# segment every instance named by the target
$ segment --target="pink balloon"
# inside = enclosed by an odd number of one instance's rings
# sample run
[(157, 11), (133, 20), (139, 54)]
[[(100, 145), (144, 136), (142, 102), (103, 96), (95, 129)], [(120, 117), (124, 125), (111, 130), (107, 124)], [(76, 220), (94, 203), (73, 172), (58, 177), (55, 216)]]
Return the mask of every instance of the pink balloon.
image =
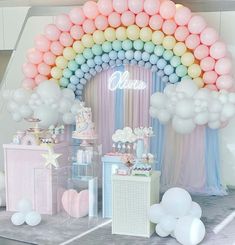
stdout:
[(202, 70), (206, 72), (207, 71), (212, 71), (214, 69), (215, 65), (215, 60), (211, 57), (207, 57), (203, 59), (202, 59), (200, 63), (200, 66)]
[(195, 49), (200, 45), (200, 39), (199, 35), (194, 34), (190, 34), (192, 35), (189, 35), (186, 39), (185, 43), (188, 49), (194, 50)]
[(63, 45), (60, 45), (62, 44), (58, 41), (53, 42), (51, 44), (50, 49), (53, 54), (58, 56), (62, 54), (63, 53), (63, 49), (64, 49)]
[(23, 67), (23, 72), (26, 77), (29, 78), (33, 78), (38, 74), (37, 70), (37, 66), (33, 64), (29, 63), (24, 63), (22, 69)]
[(70, 20), (69, 16), (65, 14), (64, 14), (57, 16), (55, 20), (55, 23), (59, 30), (67, 32), (65, 31), (69, 31), (72, 26), (72, 22)]
[(176, 23), (172, 20), (165, 20), (162, 27), (163, 32), (167, 35), (172, 35), (174, 34), (177, 27)]
[(214, 28), (207, 27), (207, 28), (203, 30), (200, 36), (202, 44), (204, 44), (208, 46), (209, 46), (215, 43), (219, 38), (219, 36), (217, 32)]
[(218, 89), (223, 90), (221, 89), (230, 90), (234, 85), (234, 80), (232, 76), (228, 75), (224, 75), (219, 77), (218, 78), (216, 82), (216, 85)]
[(121, 15), (118, 13), (114, 12), (110, 14), (108, 18), (109, 25), (114, 28), (116, 28), (120, 26), (121, 24)]
[(194, 54), (196, 58), (196, 59), (201, 60), (204, 58), (206, 58), (209, 54), (209, 48), (207, 46), (203, 45), (200, 45), (195, 49)]
[(22, 83), (22, 87), (26, 89), (31, 89), (35, 88), (36, 85), (34, 80), (29, 78), (25, 78), (27, 79), (24, 79)]
[(203, 17), (196, 15), (194, 16), (190, 19), (190, 20), (188, 24), (188, 28), (191, 33), (194, 34), (200, 34), (206, 27), (206, 23)]
[(123, 13), (121, 17), (121, 21), (124, 26), (126, 26), (133, 25), (135, 22), (135, 14), (130, 11), (127, 11)]
[(86, 19), (83, 24), (83, 29), (85, 33), (89, 34), (93, 33), (96, 29), (94, 21), (90, 19)]
[(68, 32), (63, 32), (62, 34), (61, 32), (60, 38), (59, 40), (61, 44), (65, 47), (69, 47), (72, 46), (73, 42), (73, 38), (71, 36)]
[(45, 54), (44, 52), (43, 59), (44, 63), (46, 63), (48, 65), (54, 65), (55, 64), (56, 56), (57, 55), (55, 55), (51, 52), (46, 52)]
[(232, 68), (232, 65), (231, 60), (225, 57), (226, 58), (222, 58), (217, 61), (215, 65), (215, 71), (220, 75), (225, 75), (230, 73)]
[(86, 2), (83, 6), (83, 10), (86, 17), (90, 19), (95, 19), (99, 14), (99, 12), (98, 7), (96, 2), (92, 1), (90, 1)]
[(75, 25), (71, 28), (70, 33), (71, 37), (75, 40), (80, 40), (84, 34), (84, 32), (81, 26)]
[(149, 26), (154, 30), (159, 30), (161, 29), (163, 24), (163, 20), (161, 16), (159, 15), (153, 15), (152, 17), (151, 15), (149, 22)]
[(146, 13), (150, 15), (154, 15), (158, 13), (160, 8), (160, 1), (158, 0), (145, 0), (144, 5), (144, 9)]
[(48, 80), (48, 77), (47, 77), (43, 75), (40, 74), (35, 77), (35, 81), (36, 85), (39, 85), (40, 83)]
[(108, 26), (109, 25), (107, 17), (102, 15), (100, 15), (96, 17), (95, 22), (95, 27), (99, 30), (105, 30)]
[(227, 53), (227, 49), (225, 44), (223, 42), (217, 41), (219, 42), (215, 42), (210, 48), (210, 53), (211, 57), (213, 57), (215, 59), (219, 59), (225, 57), (226, 53)]
[(128, 0), (128, 4), (130, 11), (131, 11), (136, 14), (137, 14), (143, 11), (144, 7), (144, 0), (137, 0), (139, 1), (133, 0)]
[(119, 0), (117, 1), (113, 1), (113, 6), (114, 10), (118, 13), (123, 13), (128, 10), (128, 1), (126, 0)]
[(176, 7), (174, 2), (167, 0), (165, 1), (163, 1), (160, 6), (160, 15), (161, 15), (163, 19), (170, 19), (174, 17), (176, 11)]
[(98, 5), (98, 9), (99, 11), (102, 15), (107, 16), (113, 12), (113, 5), (112, 0), (99, 0), (97, 4)]
[(218, 77), (217, 73), (214, 71), (207, 71), (209, 72), (205, 72), (203, 75), (203, 80), (205, 84), (215, 84)]
[(43, 35), (38, 35), (35, 39), (35, 48), (42, 52), (47, 52), (49, 50), (50, 46), (50, 41)]
[(187, 27), (185, 26), (180, 26), (176, 29), (175, 34), (175, 36), (176, 40), (181, 42), (185, 41), (188, 36), (189, 36), (189, 32)]
[(177, 25), (187, 25), (192, 15), (191, 10), (189, 8), (182, 6), (180, 6), (180, 7), (176, 9), (176, 12), (174, 18)]
[(78, 7), (74, 8), (70, 11), (69, 15), (70, 19), (73, 24), (81, 25), (84, 21), (86, 17), (85, 16), (83, 11), (81, 7)]
[(43, 58), (43, 53), (35, 49), (30, 49), (28, 52), (27, 57), (30, 63), (31, 62), (33, 64), (38, 64), (42, 62)]
[(218, 91), (218, 87), (217, 89), (216, 85), (212, 84), (208, 84), (204, 87), (212, 91)]
[(140, 27), (144, 27), (148, 26), (149, 22), (149, 18), (148, 14), (144, 13), (146, 12), (142, 12), (138, 14), (137, 13), (136, 20), (136, 24)]
[(44, 31), (46, 38), (50, 40), (51, 41), (56, 41), (58, 40), (61, 33), (61, 32), (54, 24), (50, 24), (46, 26), (44, 30)]
[(42, 63), (38, 65), (38, 70), (39, 74), (47, 76), (50, 74), (51, 68), (50, 66), (44, 63)]

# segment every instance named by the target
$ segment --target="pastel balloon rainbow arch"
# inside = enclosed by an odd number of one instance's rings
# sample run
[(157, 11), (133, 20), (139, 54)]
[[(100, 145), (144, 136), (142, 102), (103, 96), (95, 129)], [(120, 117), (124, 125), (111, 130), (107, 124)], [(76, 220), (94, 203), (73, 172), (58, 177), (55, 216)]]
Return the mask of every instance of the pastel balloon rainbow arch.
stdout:
[[(175, 84), (185, 80), (192, 80), (199, 88), (206, 88), (211, 91), (232, 90), (235, 82), (230, 74), (232, 66), (227, 54), (226, 45), (220, 41), (218, 33), (212, 28), (208, 27), (203, 17), (191, 13), (190, 9), (168, 0), (163, 1), (155, 0), (121, 0), (117, 1), (107, 0), (99, 0), (98, 3), (91, 1), (86, 2), (83, 7), (77, 7), (71, 10), (69, 14), (63, 14), (56, 17), (55, 23), (46, 26), (43, 34), (35, 37), (35, 48), (29, 50), (27, 56), (28, 62), (23, 65), (24, 78), (23, 87), (27, 89), (34, 89), (46, 80), (52, 80), (62, 88), (67, 88), (72, 90), (78, 99), (82, 99), (83, 89), (87, 82), (98, 73), (111, 67), (127, 64), (143, 66), (157, 73), (165, 83)], [(158, 113), (155, 110), (156, 118)]]

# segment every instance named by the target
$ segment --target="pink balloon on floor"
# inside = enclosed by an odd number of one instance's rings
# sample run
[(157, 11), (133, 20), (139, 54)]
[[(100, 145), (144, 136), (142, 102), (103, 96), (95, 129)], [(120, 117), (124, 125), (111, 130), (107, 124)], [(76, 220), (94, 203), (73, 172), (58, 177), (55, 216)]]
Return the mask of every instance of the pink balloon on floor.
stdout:
[(162, 27), (163, 32), (167, 35), (172, 35), (174, 34), (177, 27), (176, 23), (172, 20), (165, 20)]
[(184, 6), (181, 6), (177, 8), (176, 11), (174, 18), (177, 25), (182, 25), (180, 26), (187, 25), (192, 15), (192, 14), (190, 9)]
[(119, 13), (123, 13), (128, 10), (128, 1), (126, 0), (119, 0), (117, 1), (113, 1), (113, 7), (115, 11)]
[(61, 32), (60, 38), (59, 40), (61, 44), (65, 47), (69, 47), (72, 46), (73, 42), (73, 38), (71, 36), (68, 32), (63, 32), (62, 34)]
[(119, 13), (115, 12), (114, 12), (110, 14), (108, 18), (108, 22), (111, 27), (116, 28), (120, 26), (121, 24), (121, 15)]
[(36, 85), (34, 79), (33, 79), (28, 78), (24, 79), (22, 83), (22, 87), (26, 89), (33, 89)]
[(195, 49), (200, 45), (200, 39), (199, 35), (193, 34), (190, 35), (186, 38), (185, 43), (188, 49), (194, 50)]
[(43, 58), (43, 53), (35, 49), (30, 49), (27, 54), (27, 57), (30, 62), (34, 64), (38, 64), (42, 62)]
[(177, 28), (175, 32), (175, 36), (176, 40), (181, 42), (185, 41), (188, 36), (189, 36), (189, 32), (187, 27), (185, 26), (181, 26), (177, 27)]
[(44, 63), (42, 63), (38, 65), (38, 70), (39, 74), (46, 76), (48, 76), (50, 74), (51, 68), (50, 66)]
[(209, 54), (209, 48), (207, 46), (203, 45), (200, 45), (195, 49), (194, 54), (196, 58), (196, 59), (201, 60), (204, 58), (206, 58)]
[(35, 39), (35, 48), (42, 52), (47, 52), (49, 50), (50, 46), (50, 41), (45, 37), (47, 36), (42, 35), (38, 35)]
[(86, 17), (85, 16), (83, 11), (81, 7), (78, 7), (74, 8), (70, 11), (69, 15), (70, 19), (73, 24), (81, 25), (84, 21)]
[(232, 68), (232, 64), (230, 59), (226, 58), (222, 58), (218, 60), (215, 65), (215, 71), (220, 75), (225, 75), (230, 73)]
[(220, 90), (223, 89), (227, 90), (231, 89), (234, 85), (234, 80), (232, 76), (228, 75), (223, 75), (219, 77), (218, 78), (216, 82), (216, 85)]
[(139, 1), (133, 0), (128, 0), (128, 6), (130, 10), (131, 11), (136, 14), (137, 14), (143, 11), (144, 7), (144, 0), (137, 0)]
[(215, 65), (215, 60), (211, 57), (207, 57), (203, 59), (202, 59), (200, 63), (200, 66), (203, 71), (212, 71), (214, 69)]
[(31, 63), (27, 63), (23, 64), (23, 67), (22, 67), (24, 75), (28, 78), (33, 78), (38, 74), (37, 67), (37, 66)]
[(174, 17), (176, 11), (176, 7), (174, 2), (167, 0), (165, 1), (163, 1), (160, 6), (160, 15), (165, 19), (170, 19)]
[(72, 23), (68, 15), (64, 14), (60, 14), (62, 15), (58, 15), (55, 20), (55, 23), (59, 30), (64, 31), (64, 32), (69, 31), (72, 26)]
[(99, 12), (98, 7), (96, 2), (92, 1), (90, 1), (86, 2), (83, 6), (83, 11), (85, 16), (90, 19), (95, 19), (99, 14)]
[(205, 28), (202, 32), (200, 36), (201, 42), (201, 43), (206, 45), (209, 46), (215, 43), (219, 38), (219, 36), (217, 32), (214, 28), (209, 27)]
[(81, 26), (75, 25), (71, 28), (70, 33), (71, 37), (75, 40), (80, 40), (84, 34), (83, 28)]
[(217, 73), (214, 71), (207, 71), (209, 72), (205, 72), (203, 75), (203, 82), (206, 84), (215, 84), (218, 77)]
[(206, 27), (206, 23), (203, 17), (201, 16), (200, 16), (197, 15), (193, 16), (190, 20), (188, 24), (188, 28), (191, 33), (194, 34), (200, 34)]
[(144, 12), (140, 12), (142, 13), (137, 14), (136, 19), (136, 21), (135, 21), (138, 26), (142, 28), (143, 27), (144, 27), (148, 26), (149, 22), (149, 15), (146, 13)]
[(82, 26), (85, 33), (89, 34), (93, 33), (96, 29), (94, 21), (90, 19), (86, 19), (83, 24), (83, 26)]
[(105, 30), (108, 26), (109, 25), (107, 17), (103, 15), (100, 15), (96, 17), (95, 22), (95, 27), (99, 30)]
[(210, 48), (210, 53), (211, 57), (215, 58), (213, 59), (218, 59), (222, 58), (226, 56), (227, 50), (226, 46), (223, 42), (217, 41), (219, 42), (215, 42)]
[(49, 80), (47, 79), (49, 78), (43, 75), (40, 74), (36, 76), (35, 79), (35, 83), (38, 85), (42, 82)]
[(56, 41), (58, 40), (61, 33), (61, 31), (55, 26), (57, 25), (51, 24), (50, 24), (46, 26), (44, 30), (45, 35), (47, 38), (48, 39), (51, 41)]
[(160, 1), (158, 0), (145, 0), (144, 5), (144, 9), (146, 13), (150, 15), (154, 15), (158, 13), (160, 8)]
[(149, 22), (149, 26), (154, 30), (161, 30), (163, 23), (163, 18), (159, 15), (153, 15), (152, 17), (151, 15)]
[(123, 13), (121, 17), (121, 21), (124, 26), (129, 26), (134, 24), (135, 22), (135, 14), (130, 11), (127, 11)]
[(112, 0), (99, 0), (97, 4), (98, 8), (99, 11), (102, 15), (107, 16), (113, 12), (113, 5)]
[(56, 42), (52, 42), (50, 48), (50, 49), (53, 54), (58, 56), (62, 54), (63, 52), (64, 46), (58, 41), (54, 41)]
[(55, 64), (56, 56), (57, 55), (55, 55), (51, 52), (46, 52), (45, 54), (44, 52), (43, 59), (44, 63), (48, 64), (49, 65), (54, 65)]

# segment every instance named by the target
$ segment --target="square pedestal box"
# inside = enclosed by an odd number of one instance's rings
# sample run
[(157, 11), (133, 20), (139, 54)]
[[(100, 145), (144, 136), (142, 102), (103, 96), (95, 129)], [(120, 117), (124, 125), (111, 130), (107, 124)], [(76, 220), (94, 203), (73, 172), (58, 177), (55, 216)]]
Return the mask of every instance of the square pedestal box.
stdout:
[(160, 172), (155, 171), (150, 177), (136, 176), (128, 176), (112, 175), (112, 206), (113, 210), (112, 215), (112, 233), (115, 234), (135, 236), (146, 237), (150, 237), (154, 233), (155, 229), (155, 225), (150, 222), (148, 218), (148, 210), (150, 206), (154, 204), (159, 202), (159, 194)]

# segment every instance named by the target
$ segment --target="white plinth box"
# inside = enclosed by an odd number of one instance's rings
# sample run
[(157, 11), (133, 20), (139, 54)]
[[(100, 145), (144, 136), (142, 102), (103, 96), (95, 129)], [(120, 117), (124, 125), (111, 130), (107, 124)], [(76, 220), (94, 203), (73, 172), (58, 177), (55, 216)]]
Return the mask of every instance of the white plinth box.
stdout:
[(151, 205), (159, 202), (159, 194), (160, 176), (160, 172), (155, 171), (150, 177), (134, 176), (127, 176), (113, 175), (112, 180), (112, 211), (113, 209), (112, 218), (112, 234), (128, 235), (132, 236), (149, 237), (154, 233), (155, 229), (155, 225), (149, 222), (148, 215), (148, 210)]

